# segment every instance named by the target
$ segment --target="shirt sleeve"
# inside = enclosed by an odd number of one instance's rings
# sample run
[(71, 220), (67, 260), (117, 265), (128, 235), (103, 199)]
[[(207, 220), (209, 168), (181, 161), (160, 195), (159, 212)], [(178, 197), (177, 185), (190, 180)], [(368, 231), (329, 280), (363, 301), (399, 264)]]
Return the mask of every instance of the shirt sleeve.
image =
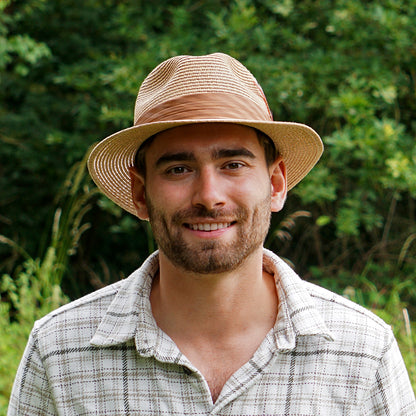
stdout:
[(30, 416), (39, 415), (55, 415), (57, 414), (49, 387), (48, 379), (40, 356), (35, 334), (32, 331), (17, 372), (12, 391), (7, 416), (25, 415)]
[(416, 406), (415, 397), (408, 375), (407, 371), (398, 346), (393, 334), (391, 334), (390, 344), (385, 353), (382, 357), (367, 399), (364, 405), (363, 415), (398, 416), (416, 416)]

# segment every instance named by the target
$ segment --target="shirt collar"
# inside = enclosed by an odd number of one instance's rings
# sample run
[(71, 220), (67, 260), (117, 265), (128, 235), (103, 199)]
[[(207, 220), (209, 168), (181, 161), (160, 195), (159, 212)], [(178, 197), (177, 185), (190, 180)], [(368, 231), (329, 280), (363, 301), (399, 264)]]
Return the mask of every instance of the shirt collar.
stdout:
[[(134, 339), (138, 350), (141, 354), (146, 356), (157, 355), (168, 356), (177, 355), (177, 362), (181, 361), (177, 350), (166, 334), (158, 328), (152, 314), (149, 298), (153, 279), (159, 268), (157, 251), (144, 262), (142, 266), (126, 279), (122, 283), (90, 342), (92, 345), (105, 347), (120, 344)], [(322, 316), (316, 308), (313, 300), (303, 282), (299, 277), (285, 262), (272, 252), (264, 249), (263, 266), (266, 271), (275, 277), (279, 299), (279, 307), (277, 319), (273, 332), (277, 349), (283, 351), (293, 350), (298, 336), (322, 336), (328, 340), (334, 340), (327, 327)], [(159, 347), (164, 345), (163, 352)]]
[(289, 265), (271, 251), (264, 249), (263, 262), (263, 269), (275, 277), (279, 299), (279, 307), (278, 314), (274, 330), (274, 335), (278, 349), (282, 351), (295, 349), (296, 344), (296, 338), (300, 336), (321, 336), (329, 341), (333, 341), (334, 339), (326, 324), (322, 315), (316, 307), (314, 299), (310, 294), (305, 284)]
[(146, 332), (150, 334), (147, 338), (157, 331), (157, 326), (152, 314), (150, 302), (149, 298), (153, 279), (159, 268), (158, 259), (158, 253), (154, 252), (143, 264), (143, 265), (122, 282), (120, 289), (115, 296), (99, 325), (90, 343), (97, 346), (109, 346), (124, 343), (134, 338), (139, 328), (143, 328)]

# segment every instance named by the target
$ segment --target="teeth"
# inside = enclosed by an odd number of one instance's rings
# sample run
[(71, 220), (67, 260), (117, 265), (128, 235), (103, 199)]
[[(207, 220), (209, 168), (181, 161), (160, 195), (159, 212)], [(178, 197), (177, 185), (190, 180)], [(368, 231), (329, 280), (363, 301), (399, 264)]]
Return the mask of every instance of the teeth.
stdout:
[(197, 230), (202, 231), (213, 231), (219, 229), (225, 228), (231, 225), (231, 223), (203, 223), (199, 224), (189, 224), (189, 227), (194, 230), (197, 231)]

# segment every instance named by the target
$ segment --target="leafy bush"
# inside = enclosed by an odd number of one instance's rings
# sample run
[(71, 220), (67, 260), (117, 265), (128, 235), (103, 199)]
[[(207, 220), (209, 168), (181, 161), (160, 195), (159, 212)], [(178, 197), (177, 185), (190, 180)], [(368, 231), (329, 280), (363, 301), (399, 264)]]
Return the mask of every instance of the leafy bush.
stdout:
[[(268, 97), (275, 119), (303, 122), (312, 126), (323, 136), (326, 148), (323, 159), (312, 172), (289, 196), (286, 210), (274, 222), (302, 208), (311, 212), (312, 222), (295, 232), (296, 240), (304, 241), (303, 251), (289, 256), (305, 276), (313, 266), (361, 271), (369, 255), (385, 262), (387, 250), (397, 257), (407, 237), (416, 232), (415, 209), (415, 166), (416, 161), (414, 79), (416, 34), (414, 1), (299, 1), (213, 0), (197, 3), (187, 0), (169, 2), (73, 0), (54, 2), (27, 0), (20, 2), (10, 0), (2, 3), (3, 12), (0, 16), (0, 142), (0, 187), (3, 191), (1, 222), (3, 233), (23, 247), (34, 257), (42, 257), (47, 245), (38, 243), (42, 230), (49, 228), (53, 200), (70, 166), (81, 157), (92, 143), (120, 129), (131, 125), (134, 99), (142, 79), (159, 62), (175, 54), (202, 54), (218, 51), (229, 53), (244, 62), (257, 77)], [(148, 252), (148, 234), (145, 227), (101, 197), (90, 219), (92, 227), (80, 247), (76, 262), (69, 263), (79, 278), (71, 298), (93, 289), (95, 280), (111, 281), (134, 269)], [(19, 254), (0, 247), (0, 264), (11, 274), (20, 260)], [(404, 262), (411, 262), (413, 244)], [(100, 251), (94, 249), (94, 241), (100, 241)]]

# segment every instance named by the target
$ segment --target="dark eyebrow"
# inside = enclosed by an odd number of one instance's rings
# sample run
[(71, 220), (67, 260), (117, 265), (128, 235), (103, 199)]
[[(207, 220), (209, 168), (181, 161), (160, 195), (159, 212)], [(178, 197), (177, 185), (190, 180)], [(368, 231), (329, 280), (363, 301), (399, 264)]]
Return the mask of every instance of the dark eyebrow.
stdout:
[[(242, 156), (248, 157), (255, 160), (255, 155), (247, 149), (242, 147), (233, 149), (224, 148), (214, 149), (212, 153), (212, 159), (216, 160), (224, 158), (230, 158)], [(166, 153), (157, 159), (155, 166), (159, 167), (164, 164), (172, 162), (191, 161), (196, 161), (195, 153), (189, 152), (177, 152), (173, 153)]]
[(215, 149), (212, 154), (213, 159), (229, 158), (241, 156), (245, 156), (250, 158), (251, 159), (255, 159), (255, 155), (250, 151), (246, 148), (242, 147), (242, 148), (229, 149), (225, 148)]
[(180, 161), (194, 161), (196, 160), (195, 155), (191, 152), (178, 152), (176, 153), (166, 153), (159, 157), (155, 164), (157, 168), (166, 163)]

